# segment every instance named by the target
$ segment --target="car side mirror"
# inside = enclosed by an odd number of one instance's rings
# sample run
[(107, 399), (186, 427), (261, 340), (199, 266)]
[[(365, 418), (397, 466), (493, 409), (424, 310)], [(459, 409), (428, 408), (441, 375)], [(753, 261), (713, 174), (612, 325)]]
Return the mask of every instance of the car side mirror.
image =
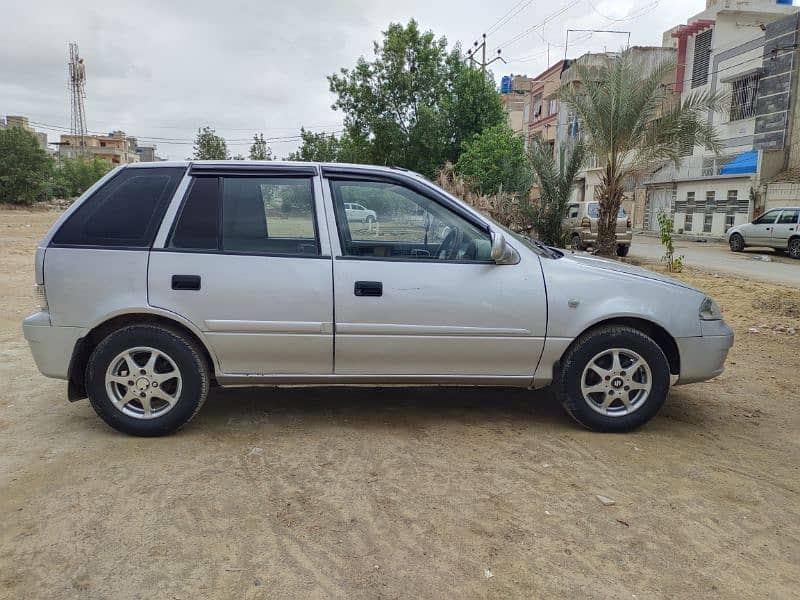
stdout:
[(504, 236), (502, 233), (492, 232), (491, 257), (497, 265), (517, 264), (519, 262), (520, 258), (516, 251), (508, 245)]

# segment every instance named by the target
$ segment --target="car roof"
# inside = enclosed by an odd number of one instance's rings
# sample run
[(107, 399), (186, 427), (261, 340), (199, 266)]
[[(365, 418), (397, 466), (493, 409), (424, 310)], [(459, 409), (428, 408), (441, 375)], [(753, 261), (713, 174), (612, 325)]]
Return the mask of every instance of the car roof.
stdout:
[(328, 167), (343, 168), (373, 172), (399, 173), (428, 180), (422, 175), (413, 171), (400, 167), (350, 163), (317, 162), (305, 161), (270, 161), (248, 160), (184, 160), (179, 161), (142, 162), (125, 164), (122, 168), (187, 167), (193, 165), (215, 166), (224, 167), (238, 166), (247, 167), (259, 166), (267, 169), (291, 166), (309, 166), (323, 168)]

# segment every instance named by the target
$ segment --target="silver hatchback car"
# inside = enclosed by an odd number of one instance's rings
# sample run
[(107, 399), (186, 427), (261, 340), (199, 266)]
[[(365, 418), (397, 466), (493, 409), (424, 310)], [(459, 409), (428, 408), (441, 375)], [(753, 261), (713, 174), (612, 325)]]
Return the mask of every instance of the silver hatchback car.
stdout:
[(800, 207), (786, 207), (770, 209), (749, 223), (739, 225), (728, 230), (727, 235), (730, 249), (734, 252), (741, 252), (745, 247), (752, 246), (770, 247), (787, 252), (791, 258), (800, 259)]
[[(671, 385), (702, 381), (720, 374), (734, 338), (715, 303), (701, 291), (646, 270), (589, 256), (569, 256), (506, 230), (416, 174), (399, 169), (337, 164), (224, 161), (143, 163), (117, 168), (92, 187), (56, 222), (36, 251), (35, 278), (41, 309), (22, 323), (38, 368), (44, 375), (67, 380), (70, 401), (88, 397), (97, 414), (116, 430), (150, 437), (173, 432), (199, 411), (212, 385), (329, 385), (334, 384), (483, 385), (537, 388), (551, 385), (570, 414), (582, 425), (597, 431), (626, 431), (647, 422), (663, 405)], [(345, 206), (356, 203), (381, 215), (380, 226), (348, 220)]]

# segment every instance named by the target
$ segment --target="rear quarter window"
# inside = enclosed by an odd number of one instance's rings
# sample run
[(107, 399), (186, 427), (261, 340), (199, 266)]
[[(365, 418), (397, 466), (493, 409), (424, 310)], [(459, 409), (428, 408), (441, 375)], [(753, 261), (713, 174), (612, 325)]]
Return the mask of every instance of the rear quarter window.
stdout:
[(185, 171), (183, 167), (161, 167), (157, 168), (136, 168), (124, 169), (82, 203), (54, 235), (52, 244), (62, 246), (85, 246), (146, 248), (150, 247), (169, 203)]

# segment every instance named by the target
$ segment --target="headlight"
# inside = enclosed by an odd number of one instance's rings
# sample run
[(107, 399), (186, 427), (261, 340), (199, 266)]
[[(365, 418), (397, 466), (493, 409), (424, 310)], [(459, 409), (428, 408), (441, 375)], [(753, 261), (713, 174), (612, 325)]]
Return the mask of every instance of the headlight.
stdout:
[(709, 297), (705, 297), (700, 306), (699, 311), (699, 318), (706, 321), (717, 320), (722, 320), (722, 315), (721, 310), (717, 303)]

